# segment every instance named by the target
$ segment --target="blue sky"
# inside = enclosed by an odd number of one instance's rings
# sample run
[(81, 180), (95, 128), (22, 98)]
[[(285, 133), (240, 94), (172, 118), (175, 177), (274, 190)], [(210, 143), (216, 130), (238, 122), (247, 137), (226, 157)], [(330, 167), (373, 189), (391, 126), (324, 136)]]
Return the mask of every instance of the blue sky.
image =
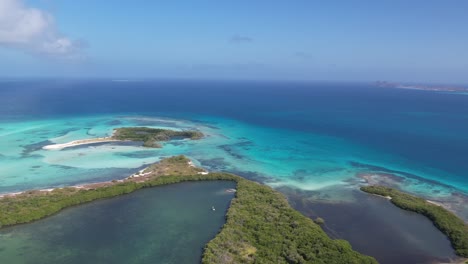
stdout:
[[(31, 76), (62, 77), (159, 78), (248, 79), (321, 80), (385, 80), (431, 82), (468, 83), (468, 1), (461, 0), (441, 1), (420, 0), (404, 1), (367, 1), (361, 0), (339, 1), (242, 1), (155, 1), (37, 0), (0, 0), (0, 77)], [(28, 14), (30, 19), (26, 20), (22, 14)]]

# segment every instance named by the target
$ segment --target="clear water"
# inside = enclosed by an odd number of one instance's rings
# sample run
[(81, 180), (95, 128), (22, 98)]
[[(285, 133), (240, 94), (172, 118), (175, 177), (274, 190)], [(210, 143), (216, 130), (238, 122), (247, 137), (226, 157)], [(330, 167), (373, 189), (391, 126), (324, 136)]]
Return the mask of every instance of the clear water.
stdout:
[[(67, 209), (54, 216), (29, 224), (0, 229), (0, 263), (139, 263), (199, 263), (204, 245), (216, 235), (224, 223), (225, 213), (234, 194), (225, 192), (226, 189), (235, 187), (235, 182), (214, 181), (216, 182), (189, 182), (146, 189), (127, 195), (107, 200), (103, 200)], [(211, 206), (215, 206), (216, 211), (212, 211)]]
[[(101, 80), (8, 80), (0, 83), (0, 193), (122, 178), (161, 158), (179, 154), (186, 154), (198, 165), (210, 170), (232, 172), (277, 188), (294, 188), (310, 199), (332, 205), (338, 203), (351, 205), (361, 202), (353, 194), (369, 175), (376, 182), (383, 182), (401, 189), (448, 205), (460, 216), (468, 221), (468, 97), (462, 95), (411, 90), (378, 88), (365, 83), (329, 83), (185, 81), (153, 81), (117, 82)], [(99, 144), (59, 150), (42, 150), (42, 146), (53, 143), (62, 143), (78, 139), (110, 135), (113, 128), (123, 126), (141, 126), (199, 130), (208, 135), (200, 141), (180, 140), (165, 143), (163, 149), (148, 149), (135, 144)]]

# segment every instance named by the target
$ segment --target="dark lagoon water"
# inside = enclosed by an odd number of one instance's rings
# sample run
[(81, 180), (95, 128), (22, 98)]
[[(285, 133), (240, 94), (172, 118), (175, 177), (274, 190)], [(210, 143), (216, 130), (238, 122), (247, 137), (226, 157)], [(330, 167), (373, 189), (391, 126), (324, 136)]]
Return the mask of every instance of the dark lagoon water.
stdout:
[[(451, 258), (454, 253), (447, 249), (447, 241), (437, 230), (428, 226), (422, 230), (411, 228), (424, 219), (384, 204), (366, 201), (363, 194), (357, 195), (359, 186), (366, 184), (385, 184), (442, 203), (468, 222), (468, 95), (399, 89), (379, 88), (367, 83), (216, 81), (130, 80), (125, 82), (108, 80), (31, 80), (4, 80), (0, 82), (0, 193), (101, 181), (125, 177), (164, 157), (185, 154), (197, 165), (210, 170), (231, 172), (282, 190), (290, 190), (312, 203), (296, 207), (307, 214), (311, 210), (326, 218), (328, 233), (349, 239), (358, 250), (388, 263), (397, 259), (420, 259), (421, 263), (436, 258)], [(54, 151), (41, 149), (45, 145), (86, 138), (108, 136), (114, 128), (123, 126), (144, 126), (177, 129), (194, 129), (202, 131), (206, 137), (198, 141), (179, 140), (165, 143), (162, 149), (146, 149), (134, 144), (99, 144)], [(395, 232), (369, 232), (370, 227), (389, 226), (389, 219), (398, 219), (391, 222)], [(335, 213), (336, 209), (362, 212), (359, 217), (347, 218)], [(440, 246), (441, 250), (421, 250), (422, 246), (433, 249)], [(393, 241), (391, 249), (381, 241)]]
[(327, 219), (324, 228), (328, 235), (334, 238), (342, 238), (347, 240), (352, 244), (354, 249), (376, 257), (381, 264), (403, 263), (411, 264), (418, 263), (450, 263), (458, 259), (448, 239), (424, 216), (397, 208), (387, 199), (356, 191), (354, 194), (359, 202), (353, 203), (325, 203), (304, 199), (304, 196), (287, 190), (283, 190), (288, 196), (291, 204), (306, 215), (312, 218), (320, 217)]
[[(235, 182), (219, 181), (209, 181), (205, 182), (188, 182), (156, 187), (111, 199), (98, 201), (67, 209), (53, 216), (33, 223), (0, 229), (0, 263), (78, 263), (199, 263), (204, 245), (216, 235), (224, 223), (227, 209), (234, 194), (225, 192), (226, 189), (235, 187)], [(216, 211), (211, 211), (211, 206), (215, 206)]]

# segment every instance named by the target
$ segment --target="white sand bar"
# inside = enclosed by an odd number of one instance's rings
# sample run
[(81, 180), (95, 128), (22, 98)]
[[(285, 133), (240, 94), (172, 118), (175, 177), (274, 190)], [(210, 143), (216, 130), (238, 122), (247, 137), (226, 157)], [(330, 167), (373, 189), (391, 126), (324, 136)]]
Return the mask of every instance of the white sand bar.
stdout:
[(111, 137), (106, 137), (102, 138), (95, 138), (89, 139), (77, 140), (65, 143), (59, 144), (55, 144), (44, 146), (43, 149), (48, 150), (58, 150), (66, 148), (80, 145), (84, 145), (98, 143), (112, 142), (121, 141), (121, 140), (112, 139)]

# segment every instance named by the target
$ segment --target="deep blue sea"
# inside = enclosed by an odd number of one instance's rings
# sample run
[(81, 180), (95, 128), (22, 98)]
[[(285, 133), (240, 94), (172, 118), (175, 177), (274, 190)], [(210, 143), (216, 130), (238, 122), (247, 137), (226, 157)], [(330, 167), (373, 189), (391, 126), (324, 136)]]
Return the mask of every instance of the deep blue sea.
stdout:
[[(269, 185), (282, 191), (287, 195), (300, 195), (309, 202), (320, 205), (312, 215), (322, 212), (323, 205), (356, 204), (360, 201), (358, 187), (364, 184), (385, 184), (442, 203), (463, 218), (468, 220), (468, 95), (461, 94), (376, 87), (369, 83), (232, 81), (168, 80), (113, 81), (109, 80), (60, 80), (42, 79), (14, 80), (0, 81), (0, 194), (34, 188), (46, 188), (125, 177), (148, 164), (170, 155), (184, 154), (206, 169), (232, 172)], [(118, 126), (146, 126), (179, 129), (198, 129), (208, 136), (198, 142), (186, 141), (165, 143), (163, 149), (151, 150), (132, 145), (106, 144), (95, 146), (86, 146), (54, 151), (41, 149), (45, 145), (108, 135)], [(362, 247), (357, 241), (353, 246)], [(338, 232), (337, 236), (347, 236)]]

